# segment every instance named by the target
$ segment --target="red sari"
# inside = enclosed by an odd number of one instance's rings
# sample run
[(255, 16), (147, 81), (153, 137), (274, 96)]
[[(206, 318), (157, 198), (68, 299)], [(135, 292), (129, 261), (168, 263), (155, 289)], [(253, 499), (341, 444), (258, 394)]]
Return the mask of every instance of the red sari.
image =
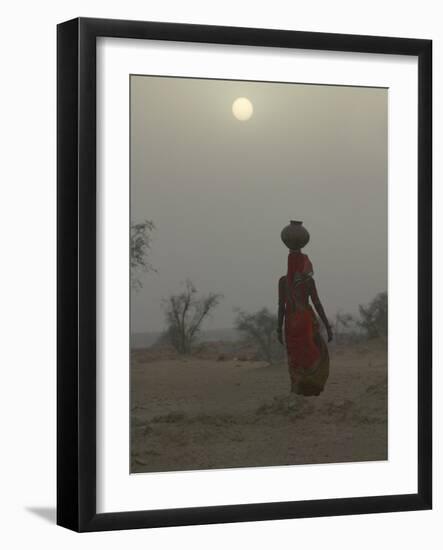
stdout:
[(317, 299), (315, 287), (312, 277), (313, 273), (312, 265), (307, 255), (300, 252), (291, 251), (288, 257), (288, 267), (287, 276), (280, 279), (279, 289), (280, 299), (284, 301), (285, 320), (284, 328), (289, 370), (292, 384), (292, 391), (306, 395), (317, 395), (322, 391), (329, 372), (329, 359), (327, 353), (327, 348), (319, 332), (319, 324), (312, 308), (309, 303), (309, 299), (314, 293), (314, 299)]

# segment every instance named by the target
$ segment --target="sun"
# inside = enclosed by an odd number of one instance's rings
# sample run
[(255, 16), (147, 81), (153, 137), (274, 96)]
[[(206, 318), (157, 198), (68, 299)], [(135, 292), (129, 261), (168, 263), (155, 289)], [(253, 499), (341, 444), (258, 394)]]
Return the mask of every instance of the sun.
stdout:
[(252, 117), (254, 109), (252, 102), (248, 98), (244, 97), (239, 97), (233, 102), (232, 107), (232, 112), (235, 118), (241, 121), (247, 121)]

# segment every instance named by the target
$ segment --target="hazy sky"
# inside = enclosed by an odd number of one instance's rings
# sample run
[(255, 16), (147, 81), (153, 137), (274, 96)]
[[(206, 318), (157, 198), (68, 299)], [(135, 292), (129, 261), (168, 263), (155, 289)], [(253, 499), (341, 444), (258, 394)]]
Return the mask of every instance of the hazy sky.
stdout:
[[(332, 318), (338, 310), (356, 312), (358, 304), (369, 302), (376, 293), (387, 289), (387, 90), (383, 89), (137, 76), (131, 78), (131, 218), (133, 222), (151, 219), (157, 228), (153, 235), (151, 261), (158, 272), (142, 275), (143, 288), (132, 295), (132, 331), (139, 332), (160, 330), (165, 326), (161, 299), (181, 289), (181, 282), (189, 278), (201, 293), (221, 292), (224, 298), (205, 328), (226, 328), (232, 326), (236, 306), (251, 312), (265, 306), (276, 311), (278, 278), (286, 272), (287, 251), (280, 239), (280, 231), (292, 219), (302, 220), (312, 238), (304, 250), (312, 260), (318, 289), (328, 316)], [(244, 123), (236, 119), (231, 111), (233, 100), (241, 96), (249, 98), (254, 108), (253, 117)]]

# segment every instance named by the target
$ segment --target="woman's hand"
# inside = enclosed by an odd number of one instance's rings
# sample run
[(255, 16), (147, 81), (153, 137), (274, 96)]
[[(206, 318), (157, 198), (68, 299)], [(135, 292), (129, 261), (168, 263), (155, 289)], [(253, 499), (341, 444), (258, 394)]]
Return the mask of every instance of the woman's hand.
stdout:
[(333, 338), (333, 336), (332, 329), (330, 325), (326, 326), (326, 327), (328, 342), (331, 342)]

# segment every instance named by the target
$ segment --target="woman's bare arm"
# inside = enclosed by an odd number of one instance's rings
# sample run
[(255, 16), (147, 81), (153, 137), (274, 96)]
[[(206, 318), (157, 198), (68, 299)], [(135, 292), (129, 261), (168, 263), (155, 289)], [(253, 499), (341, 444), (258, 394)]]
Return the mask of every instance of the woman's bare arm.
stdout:
[(282, 277), (279, 279), (278, 292), (278, 309), (277, 330), (277, 334), (279, 342), (283, 345), (283, 339), (282, 332), (283, 324), (285, 313), (285, 303), (286, 281), (286, 277)]
[(332, 329), (330, 324), (327, 318), (323, 307), (319, 298), (317, 290), (314, 279), (312, 277), (310, 280), (310, 297), (316, 311), (324, 325), (326, 329), (328, 337), (328, 343), (332, 340), (333, 335), (332, 334)]

